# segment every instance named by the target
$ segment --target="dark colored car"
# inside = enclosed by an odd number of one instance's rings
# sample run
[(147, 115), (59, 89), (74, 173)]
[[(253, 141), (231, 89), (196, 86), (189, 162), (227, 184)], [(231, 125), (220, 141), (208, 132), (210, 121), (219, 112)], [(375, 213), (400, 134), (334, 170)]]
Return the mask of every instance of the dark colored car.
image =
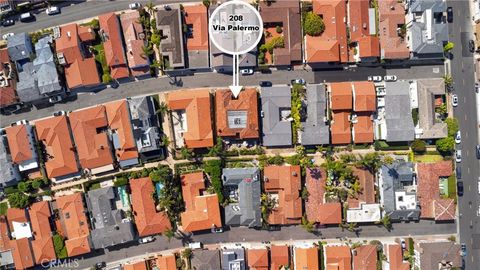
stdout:
[(476, 155), (477, 159), (480, 159), (480, 145), (477, 145), (476, 148)]
[(463, 182), (459, 181), (457, 183), (457, 195), (459, 196), (463, 196), (464, 190)]
[(447, 21), (448, 23), (452, 23), (453, 21), (453, 9), (452, 7), (448, 7), (447, 10)]
[(98, 269), (102, 269), (106, 267), (106, 263), (104, 262), (99, 262), (95, 264), (95, 268)]
[(7, 26), (11, 26), (15, 24), (15, 21), (12, 19), (6, 19), (2, 21), (2, 26), (7, 27)]
[(269, 231), (280, 231), (281, 229), (282, 228), (278, 225), (269, 225), (267, 229)]
[(461, 179), (462, 175), (461, 168), (462, 167), (458, 166), (456, 168), (456, 175), (457, 179)]
[(272, 86), (272, 82), (270, 81), (260, 81), (259, 85), (262, 87), (270, 87)]
[(473, 53), (475, 52), (475, 42), (473, 40), (469, 40), (468, 47), (470, 52)]

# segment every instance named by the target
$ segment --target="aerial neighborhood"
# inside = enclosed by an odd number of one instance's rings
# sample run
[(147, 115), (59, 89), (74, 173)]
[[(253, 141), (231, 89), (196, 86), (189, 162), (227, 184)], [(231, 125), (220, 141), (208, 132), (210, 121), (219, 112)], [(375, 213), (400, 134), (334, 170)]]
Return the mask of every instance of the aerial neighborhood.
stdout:
[[(209, 39), (209, 16), (222, 2), (208, 1), (162, 5), (115, 2), (111, 5), (125, 5), (125, 9), (32, 32), (8, 34), (0, 42), (0, 269), (33, 269), (62, 267), (66, 260), (80, 260), (80, 268), (140, 270), (208, 269), (239, 270), (247, 269), (408, 270), (462, 269), (465, 250), (455, 231), (435, 230), (436, 226), (455, 226), (459, 217), (458, 200), (462, 196), (460, 136), (459, 122), (452, 114), (456, 105), (452, 76), (398, 78), (394, 75), (370, 76), (356, 80), (306, 82), (302, 77), (276, 85), (269, 82), (245, 85), (237, 97), (228, 87), (198, 86), (172, 90), (159, 88), (155, 94), (123, 96), (68, 110), (52, 110), (48, 115), (11, 122), (6, 118), (32, 107), (39, 109), (74, 102), (83, 95), (94, 96), (104, 91), (120, 91), (124, 85), (139, 87), (147, 80), (208, 72), (231, 74), (234, 57), (217, 48)], [(256, 48), (238, 58), (242, 75), (295, 70), (319, 71), (352, 65), (369, 67), (440, 64), (454, 46), (449, 40), (447, 2), (440, 0), (358, 0), (266, 1), (252, 1), (263, 21), (263, 37)], [(1, 15), (26, 8), (21, 1), (0, 1)], [(124, 250), (121, 262), (107, 261), (108, 253)], [(421, 225), (429, 231), (416, 234)], [(22, 1), (32, 6), (38, 1)]]

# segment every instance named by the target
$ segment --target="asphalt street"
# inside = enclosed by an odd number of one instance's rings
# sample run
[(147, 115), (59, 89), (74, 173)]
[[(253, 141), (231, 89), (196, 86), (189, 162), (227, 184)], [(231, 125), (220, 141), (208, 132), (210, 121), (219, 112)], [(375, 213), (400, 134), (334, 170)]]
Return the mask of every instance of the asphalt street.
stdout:
[(454, 110), (454, 115), (459, 121), (462, 138), (462, 143), (457, 147), (462, 150), (462, 162), (456, 165), (461, 166), (462, 174), (462, 180), (464, 183), (464, 195), (458, 199), (459, 216), (461, 214), (459, 226), (460, 242), (467, 244), (467, 255), (464, 259), (466, 270), (472, 270), (477, 269), (480, 264), (480, 246), (476, 242), (480, 242), (480, 218), (477, 214), (480, 205), (479, 190), (477, 184), (479, 177), (479, 161), (475, 155), (475, 147), (478, 143), (478, 130), (474, 84), (475, 83), (473, 54), (468, 51), (468, 40), (474, 39), (472, 32), (472, 24), (469, 5), (469, 1), (448, 1), (447, 5), (453, 7), (454, 15), (453, 23), (449, 25), (449, 29), (450, 41), (454, 42), (455, 46), (453, 50), (453, 58), (451, 62), (451, 71), (454, 81), (454, 92), (459, 96), (459, 105)]
[[(220, 244), (225, 243), (248, 242), (275, 241), (285, 240), (328, 239), (343, 237), (351, 238), (354, 242), (356, 237), (389, 237), (408, 236), (412, 235), (419, 236), (425, 235), (452, 234), (456, 234), (456, 225), (452, 223), (436, 224), (432, 221), (427, 221), (423, 220), (417, 223), (399, 223), (393, 224), (393, 230), (390, 232), (380, 226), (371, 225), (367, 226), (362, 226), (358, 236), (351, 232), (343, 231), (338, 227), (332, 227), (320, 229), (320, 233), (316, 234), (306, 232), (301, 226), (294, 226), (284, 227), (279, 231), (266, 231), (250, 229), (242, 227), (237, 227), (223, 233), (213, 235), (210, 233), (195, 235), (187, 241), (200, 242), (204, 244)], [(134, 243), (111, 250), (94, 252), (84, 257), (79, 257), (79, 268), (89, 268), (97, 262), (113, 262), (141, 255), (149, 256), (149, 254), (166, 250), (183, 247), (182, 241), (177, 239), (172, 239), (169, 241), (164, 236), (158, 236), (155, 241), (147, 244), (142, 244)], [(58, 267), (57, 269), (66, 269), (67, 267)]]

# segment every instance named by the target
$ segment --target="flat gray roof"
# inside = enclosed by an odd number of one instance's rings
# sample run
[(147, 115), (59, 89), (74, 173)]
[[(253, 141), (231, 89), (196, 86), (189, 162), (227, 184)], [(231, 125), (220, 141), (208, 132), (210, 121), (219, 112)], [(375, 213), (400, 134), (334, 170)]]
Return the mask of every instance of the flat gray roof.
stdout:
[(308, 85), (306, 93), (306, 116), (305, 122), (302, 122), (302, 131), (300, 137), (302, 145), (313, 145), (330, 144), (330, 136), (329, 125), (325, 122), (326, 116), (326, 99), (325, 84), (317, 84), (315, 85)]
[(385, 99), (385, 116), (387, 132), (386, 140), (390, 142), (414, 141), (414, 126), (411, 112), (409, 83), (405, 81), (398, 81), (396, 82), (386, 82), (385, 85), (386, 94)]
[(174, 68), (179, 67), (185, 67), (183, 36), (182, 21), (181, 12), (179, 8), (173, 8), (169, 10), (159, 9), (156, 14), (157, 29), (161, 31), (163, 37), (160, 43), (160, 51), (163, 56), (168, 56), (169, 60), (169, 65)]
[(265, 87), (261, 89), (261, 98), (263, 117), (262, 115), (263, 133), (263, 146), (288, 146), (292, 144), (292, 135), (291, 122), (286, 117), (290, 118), (291, 104), (291, 91), (289, 86), (275, 86), (271, 87)]

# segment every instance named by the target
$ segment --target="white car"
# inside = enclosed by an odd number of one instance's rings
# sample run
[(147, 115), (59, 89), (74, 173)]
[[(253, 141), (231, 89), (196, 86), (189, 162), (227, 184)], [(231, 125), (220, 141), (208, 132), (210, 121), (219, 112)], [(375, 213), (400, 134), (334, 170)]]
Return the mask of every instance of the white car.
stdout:
[(462, 154), (461, 150), (457, 150), (455, 155), (455, 159), (457, 163), (460, 163), (462, 158)]
[(62, 96), (58, 95), (56, 96), (52, 96), (54, 97), (49, 98), (49, 102), (53, 104), (54, 103), (55, 103), (59, 102), (63, 100)]
[(480, 204), (477, 211), (477, 216), (480, 216)]
[(457, 107), (458, 105), (458, 96), (455, 94), (453, 94), (452, 97), (452, 105), (453, 107)]
[(144, 237), (139, 239), (139, 243), (142, 244), (152, 242), (156, 239), (152, 236), (146, 236), (148, 237)]
[(295, 79), (290, 82), (293, 84), (300, 84), (305, 85), (306, 83), (306, 81), (302, 78), (298, 78), (300, 79)]
[(129, 4), (129, 8), (132, 10), (138, 9), (141, 8), (141, 4), (137, 2), (136, 2)]
[(379, 82), (381, 82), (382, 81), (382, 77), (380, 76), (368, 76), (368, 81)]
[(384, 75), (384, 80), (388, 82), (390, 81), (391, 82), (397, 81), (397, 76), (393, 75), (386, 75), (385, 77)]
[(461, 132), (459, 131), (457, 131), (455, 138), (455, 142), (456, 144), (460, 144), (461, 142)]
[(60, 8), (56, 6), (50, 6), (50, 7), (46, 9), (46, 14), (49, 15), (55, 15), (60, 13)]
[(240, 72), (242, 75), (253, 75), (254, 73), (253, 69), (241, 69)]
[(3, 35), (2, 34), (2, 39), (5, 40), (6, 40), (10, 37), (16, 35), (13, 33), (7, 33)]

